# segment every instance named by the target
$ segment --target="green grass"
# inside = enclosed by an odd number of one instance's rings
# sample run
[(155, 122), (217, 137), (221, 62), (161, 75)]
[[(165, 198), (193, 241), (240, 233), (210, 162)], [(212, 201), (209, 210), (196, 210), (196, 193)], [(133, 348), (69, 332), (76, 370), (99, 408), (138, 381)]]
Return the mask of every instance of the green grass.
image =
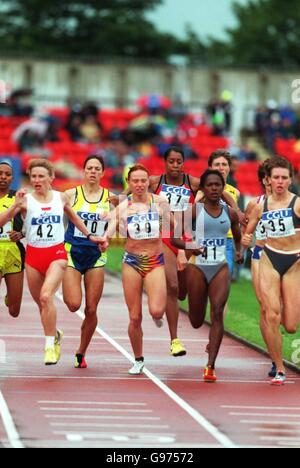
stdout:
[[(261, 335), (259, 325), (259, 319), (260, 315), (259, 308), (253, 289), (252, 283), (243, 279), (241, 282), (232, 285), (228, 311), (226, 317), (225, 324), (226, 330), (235, 334), (251, 343), (267, 349)], [(283, 341), (284, 358), (293, 363), (292, 355), (296, 354), (299, 361), (300, 359), (300, 329), (296, 335), (288, 335), (282, 328)], [(112, 247), (108, 253), (108, 270), (121, 274), (122, 262), (122, 258), (124, 250), (122, 247)], [(299, 339), (298, 352), (295, 353), (296, 349), (293, 345)], [(183, 309), (187, 310), (187, 301), (181, 304)]]

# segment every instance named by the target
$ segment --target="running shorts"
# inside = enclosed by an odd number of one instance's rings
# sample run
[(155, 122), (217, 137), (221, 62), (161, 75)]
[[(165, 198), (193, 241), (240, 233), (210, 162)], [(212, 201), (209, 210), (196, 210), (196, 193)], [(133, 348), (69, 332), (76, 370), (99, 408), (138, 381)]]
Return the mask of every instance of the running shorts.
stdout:
[(26, 253), (26, 258), (25, 263), (29, 266), (36, 270), (43, 275), (46, 275), (47, 272), (52, 263), (61, 260), (67, 261), (68, 259), (64, 244), (60, 244), (55, 246), (47, 248), (38, 248), (27, 246)]
[(25, 250), (22, 244), (12, 243), (2, 243), (0, 246), (0, 273), (2, 277), (12, 274), (16, 274), (20, 273), (24, 270)]
[(66, 243), (65, 248), (67, 252), (68, 258), (68, 267), (72, 268), (84, 275), (90, 270), (101, 268), (105, 267), (107, 263), (107, 253), (101, 253), (98, 248), (94, 249), (89, 247), (76, 246)]

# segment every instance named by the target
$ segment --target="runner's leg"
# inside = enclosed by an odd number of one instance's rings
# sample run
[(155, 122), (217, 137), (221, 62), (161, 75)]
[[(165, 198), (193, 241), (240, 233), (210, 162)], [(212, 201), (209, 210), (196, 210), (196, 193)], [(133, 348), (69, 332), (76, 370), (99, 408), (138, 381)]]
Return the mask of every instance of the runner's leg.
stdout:
[(253, 288), (254, 286), (255, 293), (260, 306), (260, 325), (261, 333), (265, 342), (266, 342), (266, 332), (267, 326), (266, 311), (263, 305), (261, 289), (259, 275), (260, 265), (260, 261), (256, 260), (252, 260), (251, 268), (252, 274)]
[(193, 328), (198, 329), (202, 326), (205, 320), (207, 306), (208, 300), (208, 287), (207, 282), (205, 276), (201, 270), (194, 265), (187, 265), (186, 274), (188, 295), (189, 307), (189, 318)]
[(177, 260), (175, 254), (164, 244), (163, 246), (164, 250), (165, 268), (167, 283), (167, 301), (166, 314), (170, 332), (171, 341), (178, 339), (178, 332), (179, 310), (178, 300), (179, 288), (178, 283)]
[(149, 273), (146, 277), (144, 281), (145, 288), (148, 298), (149, 311), (151, 315), (154, 320), (160, 320), (163, 316), (166, 310), (167, 296), (167, 287), (166, 282), (165, 267), (155, 268), (151, 273)]
[(299, 287), (300, 269), (300, 261), (298, 261), (287, 273), (284, 277), (282, 283), (282, 291), (284, 307), (283, 320), (283, 324), (286, 330), (289, 334), (293, 334), (297, 333), (299, 327), (300, 321), (300, 291)]
[(224, 307), (228, 300), (230, 291), (231, 277), (228, 266), (226, 264), (211, 282), (209, 286), (209, 296), (211, 304), (211, 308), (213, 312), (212, 317), (212, 321), (210, 333), (209, 359), (208, 366), (215, 368), (214, 367), (224, 335)]
[(32, 297), (39, 306), (41, 313), (41, 318), (45, 336), (51, 337), (51, 336), (55, 337), (57, 332), (57, 314), (54, 302), (54, 297), (60, 286), (64, 275), (67, 264), (67, 262), (63, 260), (58, 260), (60, 261), (53, 262), (50, 266), (45, 277), (30, 266), (26, 265), (26, 269), (29, 287)]
[(83, 322), (81, 330), (81, 341), (80, 346), (77, 352), (79, 354), (85, 355), (88, 348), (92, 339), (98, 324), (97, 309), (103, 293), (104, 283), (104, 268), (96, 268), (98, 269), (89, 270), (86, 274), (84, 280), (85, 284), (86, 296), (85, 319)]
[(24, 282), (24, 272), (14, 274), (10, 274), (5, 277), (5, 279), (7, 290), (7, 295), (9, 312), (11, 317), (15, 318), (19, 317), (22, 302)]
[(180, 301), (184, 301), (186, 299), (187, 295), (187, 286), (186, 271), (178, 271), (178, 281), (179, 289), (178, 298)]
[(143, 283), (143, 279), (140, 274), (136, 272), (133, 268), (123, 263), (122, 273), (122, 277), (125, 299), (129, 312), (130, 320), (128, 332), (135, 358), (137, 359), (143, 357), (143, 342), (142, 319), (142, 305)]
[(276, 366), (278, 371), (284, 371), (284, 367), (282, 353), (282, 337), (280, 327), (282, 316), (281, 285), (281, 280), (280, 276), (264, 253), (261, 260), (260, 265), (259, 279), (261, 286), (261, 290), (263, 305), (266, 311), (266, 322), (265, 337), (267, 346), (271, 357)]
[(63, 280), (63, 292), (64, 302), (67, 306), (71, 313), (75, 313), (79, 310), (82, 304), (83, 295), (82, 292), (82, 274), (73, 268), (68, 267), (65, 273)]

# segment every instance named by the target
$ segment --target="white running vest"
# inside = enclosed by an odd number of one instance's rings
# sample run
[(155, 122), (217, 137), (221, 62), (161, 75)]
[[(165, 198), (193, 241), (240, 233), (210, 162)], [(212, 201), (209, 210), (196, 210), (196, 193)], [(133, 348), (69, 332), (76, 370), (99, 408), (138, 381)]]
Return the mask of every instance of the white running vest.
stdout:
[(52, 201), (46, 204), (43, 204), (39, 202), (30, 194), (26, 196), (27, 200), (27, 214), (24, 222), (24, 226), (26, 230), (26, 238), (28, 245), (37, 248), (49, 248), (64, 243), (65, 232), (64, 221), (64, 208), (60, 192), (52, 191), (53, 196)]

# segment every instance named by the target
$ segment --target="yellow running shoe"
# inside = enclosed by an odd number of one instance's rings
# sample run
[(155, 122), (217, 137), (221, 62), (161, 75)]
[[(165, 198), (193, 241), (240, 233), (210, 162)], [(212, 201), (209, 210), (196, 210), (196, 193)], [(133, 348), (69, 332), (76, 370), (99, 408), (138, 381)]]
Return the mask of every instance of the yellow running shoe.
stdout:
[(171, 355), (174, 357), (181, 357), (186, 355), (187, 354), (186, 350), (183, 345), (179, 339), (176, 339), (171, 342)]
[(55, 349), (57, 360), (58, 363), (61, 357), (61, 345), (64, 334), (63, 333), (61, 330), (57, 330), (57, 333), (55, 339)]
[(55, 365), (57, 364), (57, 356), (56, 352), (54, 348), (47, 348), (45, 351), (45, 359), (44, 361), (46, 366)]

